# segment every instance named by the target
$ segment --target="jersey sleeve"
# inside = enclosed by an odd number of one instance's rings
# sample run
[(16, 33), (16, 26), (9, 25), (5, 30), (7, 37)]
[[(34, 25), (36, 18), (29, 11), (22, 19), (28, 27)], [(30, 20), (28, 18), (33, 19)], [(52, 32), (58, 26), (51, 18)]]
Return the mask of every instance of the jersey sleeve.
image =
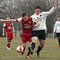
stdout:
[(6, 26), (5, 22), (3, 25), (3, 28), (7, 27)]
[(56, 7), (52, 7), (49, 11), (45, 12), (43, 12), (43, 15), (48, 16), (48, 15), (53, 13), (55, 11)]
[(16, 18), (16, 22), (21, 22), (22, 21), (22, 17), (17, 19)]

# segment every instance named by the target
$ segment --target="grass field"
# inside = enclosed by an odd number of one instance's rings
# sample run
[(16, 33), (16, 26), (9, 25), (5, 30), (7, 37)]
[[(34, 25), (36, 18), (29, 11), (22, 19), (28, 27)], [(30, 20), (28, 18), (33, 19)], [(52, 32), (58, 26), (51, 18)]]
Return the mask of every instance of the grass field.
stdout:
[[(11, 50), (9, 52), (6, 48), (6, 44), (7, 42), (6, 38), (0, 38), (0, 60), (27, 60), (25, 59), (27, 51), (27, 46), (28, 48), (29, 44), (28, 42), (27, 45), (25, 53), (22, 57), (22, 55), (19, 54), (21, 53), (16, 52), (16, 47), (19, 45), (21, 45), (21, 39), (19, 38), (14, 38), (11, 43)], [(34, 50), (34, 54), (32, 55), (31, 56), (31, 60), (60, 60), (60, 48), (58, 47), (56, 46), (58, 46), (58, 42), (57, 39), (53, 38), (47, 38), (46, 41), (45, 47), (43, 49), (40, 53), (40, 57), (37, 57), (35, 52)], [(39, 42), (37, 42), (36, 47), (35, 49), (36, 51), (37, 45), (38, 47)]]

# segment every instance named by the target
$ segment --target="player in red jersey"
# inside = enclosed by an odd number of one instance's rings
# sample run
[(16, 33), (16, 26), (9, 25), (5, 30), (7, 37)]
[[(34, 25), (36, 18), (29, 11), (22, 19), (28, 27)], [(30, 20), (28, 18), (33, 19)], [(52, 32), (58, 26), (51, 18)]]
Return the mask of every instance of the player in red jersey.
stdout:
[[(4, 32), (6, 29), (6, 37), (8, 42), (6, 47), (9, 51), (11, 49), (10, 46), (11, 41), (13, 38), (13, 28), (12, 30), (13, 26), (12, 22), (5, 22), (3, 25), (3, 36), (5, 36)], [(10, 18), (8, 16), (6, 20), (10, 20)]]
[[(17, 22), (21, 22), (22, 24), (22, 34), (21, 38), (22, 44), (24, 48), (24, 50), (25, 52), (26, 44), (29, 40), (30, 46), (32, 41), (31, 39), (32, 35), (32, 33), (33, 23), (32, 18), (27, 16), (26, 13), (23, 13), (21, 18), (16, 19)], [(29, 58), (30, 53), (29, 50), (26, 56), (26, 58)], [(24, 53), (23, 51), (22, 56)]]

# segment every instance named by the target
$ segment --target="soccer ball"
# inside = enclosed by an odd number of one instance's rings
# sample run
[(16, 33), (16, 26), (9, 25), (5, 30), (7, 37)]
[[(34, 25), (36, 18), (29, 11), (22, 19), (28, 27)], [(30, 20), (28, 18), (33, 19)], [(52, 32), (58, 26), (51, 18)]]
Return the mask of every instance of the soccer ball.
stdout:
[(18, 46), (17, 48), (17, 52), (23, 52), (23, 46)]

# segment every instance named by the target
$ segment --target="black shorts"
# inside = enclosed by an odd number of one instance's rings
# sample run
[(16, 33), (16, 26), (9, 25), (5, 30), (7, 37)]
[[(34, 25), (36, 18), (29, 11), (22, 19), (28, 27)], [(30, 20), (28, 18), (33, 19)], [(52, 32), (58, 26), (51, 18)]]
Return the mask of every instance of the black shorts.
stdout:
[(59, 37), (60, 37), (60, 33), (56, 33), (56, 36)]
[(39, 40), (45, 40), (46, 39), (45, 30), (36, 30), (38, 31), (33, 31), (32, 33), (32, 37), (38, 37)]

